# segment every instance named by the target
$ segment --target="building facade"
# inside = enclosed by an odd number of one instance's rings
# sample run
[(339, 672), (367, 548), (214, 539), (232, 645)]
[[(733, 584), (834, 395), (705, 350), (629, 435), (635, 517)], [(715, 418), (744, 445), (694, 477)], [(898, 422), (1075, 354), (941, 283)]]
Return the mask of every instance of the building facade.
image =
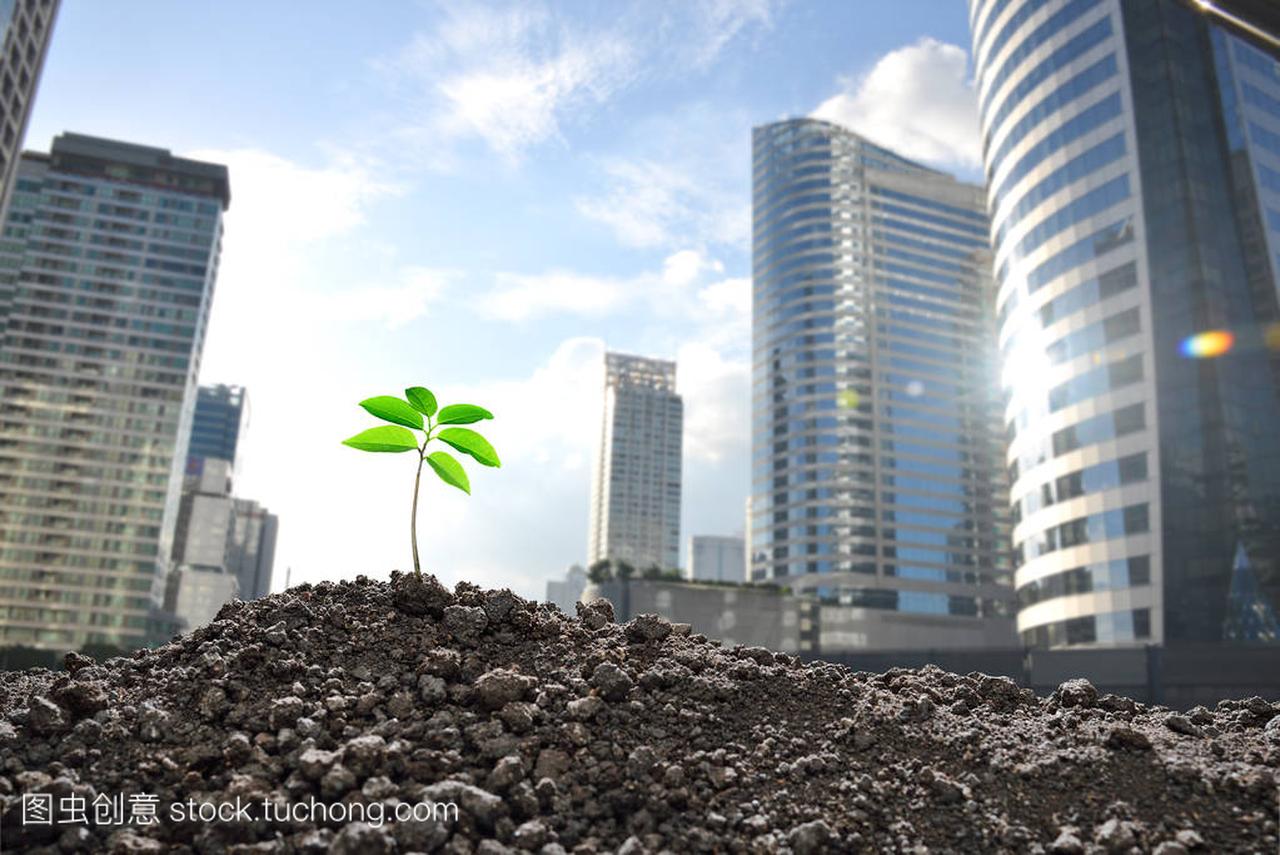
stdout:
[(23, 154), (0, 244), (0, 558), (0, 644), (71, 649), (93, 642), (131, 648), (151, 641), (163, 598), (196, 394), (196, 380), (218, 265), (223, 213), (230, 200), (226, 167), (174, 157), (166, 150), (65, 133), (54, 140), (49, 154)]
[(232, 487), (231, 463), (217, 458), (197, 458), (188, 460), (173, 541), (172, 559), (175, 566), (187, 565), (222, 570), (226, 563), (227, 544), (230, 535), (233, 509), (231, 493)]
[(602, 430), (593, 472), (589, 526), (588, 564), (603, 560), (626, 562), (639, 572), (655, 565), (663, 570), (678, 567), (682, 472), (683, 403), (676, 391), (676, 366), (674, 362), (606, 352)]
[(1006, 489), (1001, 455), (988, 227), (983, 190), (907, 160), (835, 124), (804, 118), (761, 126), (753, 133), (753, 480), (751, 510), (750, 578), (813, 592), (820, 601), (847, 607), (850, 643), (874, 646), (903, 634), (928, 635), (936, 644), (1012, 644), (1012, 618)]
[(179, 621), (178, 632), (186, 632), (211, 622), (223, 605), (237, 597), (239, 593), (238, 581), (235, 576), (211, 569), (194, 566), (181, 566), (170, 572), (166, 589), (165, 609)]
[(239, 467), (238, 453), (241, 438), (248, 425), (249, 405), (244, 387), (220, 384), (209, 386), (199, 386), (188, 454), (188, 459), (201, 458), (213, 458), (230, 461), (236, 471)]
[(547, 580), (546, 585), (546, 600), (553, 603), (562, 611), (570, 615), (574, 615), (577, 603), (587, 585), (587, 575), (585, 569), (578, 564), (570, 565), (563, 580)]
[[(249, 420), (249, 403), (245, 388), (220, 384), (200, 387), (194, 414), (174, 557), (174, 564), (216, 568), (237, 578), (236, 594), (245, 601), (268, 595), (271, 589), (279, 519), (256, 501), (232, 495), (237, 475), (242, 469), (244, 436)], [(193, 551), (194, 544), (206, 544), (204, 551)], [(196, 560), (202, 553), (209, 560)], [(207, 590), (222, 590), (207, 586)]]
[(743, 583), (746, 579), (744, 538), (736, 537), (701, 535), (693, 535), (689, 541), (689, 562), (686, 577), (691, 581), (713, 581)]
[(1280, 237), (1280, 68), (1275, 57), (1219, 28), (1190, 3), (1165, 0), (973, 0), (971, 14), (995, 258), (1019, 625), (1023, 643), (1034, 647), (1206, 643), (1230, 637), (1233, 566), (1253, 572), (1260, 609), (1280, 603), (1280, 354), (1277, 302)]
[(2, 218), (10, 197), (20, 151), (59, 6), (60, 0), (0, 0), (0, 29), (3, 33), (3, 40), (0, 44), (0, 218)]
[(279, 528), (279, 518), (252, 499), (234, 498), (232, 508), (232, 519), (227, 550), (226, 567), (228, 572), (235, 575), (239, 581), (239, 597), (249, 601), (268, 595), (272, 589), (274, 561)]

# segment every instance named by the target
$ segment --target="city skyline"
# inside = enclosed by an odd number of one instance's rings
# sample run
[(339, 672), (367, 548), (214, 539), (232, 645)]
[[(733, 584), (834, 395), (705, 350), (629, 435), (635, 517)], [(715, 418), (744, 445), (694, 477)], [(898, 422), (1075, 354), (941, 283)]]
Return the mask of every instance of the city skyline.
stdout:
[[(73, 0), (63, 5), (26, 141), (35, 150), (66, 128), (227, 162), (236, 186), (201, 382), (246, 385), (255, 405), (241, 488), (281, 517), (277, 567), (293, 567), (293, 583), (387, 573), (410, 564), (403, 527), (386, 512), (413, 488), (392, 460), (357, 460), (337, 443), (362, 423), (356, 402), (381, 385), (386, 393), (424, 382), (448, 400), (479, 399), (496, 412), (490, 438), (503, 454), (503, 480), (468, 497), (426, 488), (420, 534), (426, 567), (450, 584), (465, 578), (535, 596), (583, 552), (599, 394), (594, 375), (605, 347), (677, 360), (687, 402), (683, 531), (727, 534), (739, 530), (748, 482), (748, 334), (750, 127), (789, 114), (861, 118), (883, 142), (977, 178), (976, 114), (966, 82), (967, 20), (961, 4), (923, 1), (903, 10), (807, 9), (780, 4), (645, 4), (615, 16), (554, 4), (500, 4), (487, 7), (397, 6), (371, 17), (341, 4), (319, 4), (312, 15), (234, 3), (200, 6), (140, 3), (114, 8)], [(149, 97), (122, 102), (114, 93), (146, 89)], [(498, 523), (509, 536), (487, 536)]]

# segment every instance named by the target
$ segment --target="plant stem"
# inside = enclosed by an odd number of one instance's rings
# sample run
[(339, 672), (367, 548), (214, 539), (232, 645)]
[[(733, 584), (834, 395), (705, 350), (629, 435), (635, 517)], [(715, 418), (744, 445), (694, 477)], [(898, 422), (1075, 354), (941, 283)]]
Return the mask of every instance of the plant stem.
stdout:
[(420, 478), (425, 456), (425, 442), (423, 447), (420, 451), (420, 459), (415, 478), (415, 483), (412, 507), (411, 526), (411, 539), (414, 569), (416, 576), (420, 577), (421, 573), (416, 534), (416, 525)]
[(425, 434), (424, 441), (420, 449), (420, 459), (416, 474), (411, 515), (411, 542), (415, 575), (421, 578), (421, 573), (416, 533), (416, 524), (421, 472), (425, 459), (425, 450), (431, 439), (432, 426), (430, 416), (427, 416), (425, 422)]

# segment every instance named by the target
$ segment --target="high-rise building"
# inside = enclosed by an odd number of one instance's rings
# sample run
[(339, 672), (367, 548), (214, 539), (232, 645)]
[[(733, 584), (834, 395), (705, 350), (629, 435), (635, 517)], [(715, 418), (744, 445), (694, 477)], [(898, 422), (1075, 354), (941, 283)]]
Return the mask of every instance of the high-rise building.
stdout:
[(553, 603), (562, 611), (570, 615), (575, 614), (575, 606), (587, 585), (587, 573), (578, 563), (570, 566), (563, 580), (547, 580), (546, 585), (546, 600)]
[(196, 458), (188, 460), (173, 541), (173, 563), (177, 566), (188, 565), (221, 570), (226, 564), (227, 545), (231, 529), (233, 508), (231, 462), (216, 458)]
[(689, 542), (689, 562), (686, 577), (692, 581), (713, 581), (742, 583), (746, 580), (745, 565), (745, 546), (743, 537), (700, 535), (692, 535)]
[(1280, 327), (1276, 328), (1280, 262), (1280, 65), (1275, 57), (1220, 28), (1192, 3), (1154, 0), (973, 0), (971, 13), (997, 280), (1018, 605), (1018, 630), (1028, 646), (1167, 644), (1240, 640), (1241, 628), (1268, 624), (1238, 620), (1232, 580), (1246, 575), (1260, 615), (1280, 604)]
[(664, 570), (678, 566), (682, 471), (683, 404), (675, 389), (677, 365), (673, 362), (607, 352), (605, 359), (605, 386), (601, 437), (593, 474), (589, 528), (588, 561), (610, 560), (628, 563), (638, 572), (655, 565)]
[(218, 264), (223, 213), (230, 201), (226, 167), (175, 157), (166, 150), (65, 133), (54, 140), (50, 154), (23, 153), (0, 245), (0, 580), (0, 644), (70, 649), (94, 642), (133, 648), (153, 639), (154, 613), (162, 604), (196, 395), (196, 382)]
[(241, 599), (250, 600), (266, 596), (271, 592), (274, 561), (279, 524), (278, 518), (255, 501), (236, 497), (233, 501), (232, 520), (227, 552), (226, 567), (228, 572), (236, 575), (239, 581), (239, 595)]
[(9, 200), (20, 151), (57, 13), (60, 0), (0, 0), (0, 29), (3, 33), (3, 41), (0, 45), (0, 217), (2, 217)]
[[(174, 564), (216, 568), (239, 579), (234, 593), (246, 601), (270, 594), (278, 519), (255, 501), (233, 496), (233, 483), (243, 460), (240, 451), (249, 419), (248, 395), (242, 386), (200, 386), (195, 409), (174, 554)], [(225, 590), (206, 584), (197, 590), (222, 595)], [(192, 602), (198, 594), (190, 594), (185, 600)]]
[(239, 444), (249, 419), (249, 407), (244, 387), (219, 384), (211, 386), (199, 386), (194, 414), (188, 458), (213, 458), (230, 461), (234, 470), (238, 471), (238, 456)]
[(187, 565), (176, 568), (170, 573), (166, 589), (165, 609), (180, 622), (174, 632), (182, 632), (197, 628), (211, 622), (224, 604), (238, 596), (238, 581), (235, 576), (210, 568)]
[[(232, 496), (232, 463), (216, 457), (189, 457), (179, 507), (166, 600), (167, 607), (184, 620), (189, 630), (205, 623), (229, 598), (254, 599), (270, 593), (278, 519), (253, 501)], [(211, 578), (218, 574), (229, 578), (221, 581)]]
[(985, 195), (982, 189), (905, 159), (833, 123), (801, 118), (757, 127), (753, 134), (753, 468), (750, 575), (754, 582), (777, 582), (848, 607), (846, 627), (831, 626), (823, 648), (848, 643), (886, 649), (925, 646), (1013, 646), (1005, 477), (1000, 456), (999, 409)]

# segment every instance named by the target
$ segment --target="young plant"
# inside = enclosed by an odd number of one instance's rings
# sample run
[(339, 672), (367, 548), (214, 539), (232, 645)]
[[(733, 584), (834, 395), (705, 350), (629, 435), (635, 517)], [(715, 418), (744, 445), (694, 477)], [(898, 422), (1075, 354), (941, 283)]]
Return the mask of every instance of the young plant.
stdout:
[[(491, 444), (476, 431), (457, 426), (494, 418), (488, 410), (471, 404), (458, 404), (437, 408), (436, 398), (428, 389), (419, 386), (405, 389), (405, 400), (392, 396), (375, 396), (359, 403), (371, 415), (393, 424), (371, 428), (345, 440), (343, 444), (363, 451), (396, 453), (416, 450), (420, 455), (415, 479), (411, 517), (411, 541), (415, 574), (421, 575), (416, 533), (416, 524), (421, 472), (424, 462), (446, 483), (470, 494), (470, 485), (466, 472), (456, 458), (444, 450), (426, 453), (427, 445), (435, 438), (486, 466), (500, 467), (500, 461)], [(421, 444), (413, 430), (422, 431), (424, 435)]]

